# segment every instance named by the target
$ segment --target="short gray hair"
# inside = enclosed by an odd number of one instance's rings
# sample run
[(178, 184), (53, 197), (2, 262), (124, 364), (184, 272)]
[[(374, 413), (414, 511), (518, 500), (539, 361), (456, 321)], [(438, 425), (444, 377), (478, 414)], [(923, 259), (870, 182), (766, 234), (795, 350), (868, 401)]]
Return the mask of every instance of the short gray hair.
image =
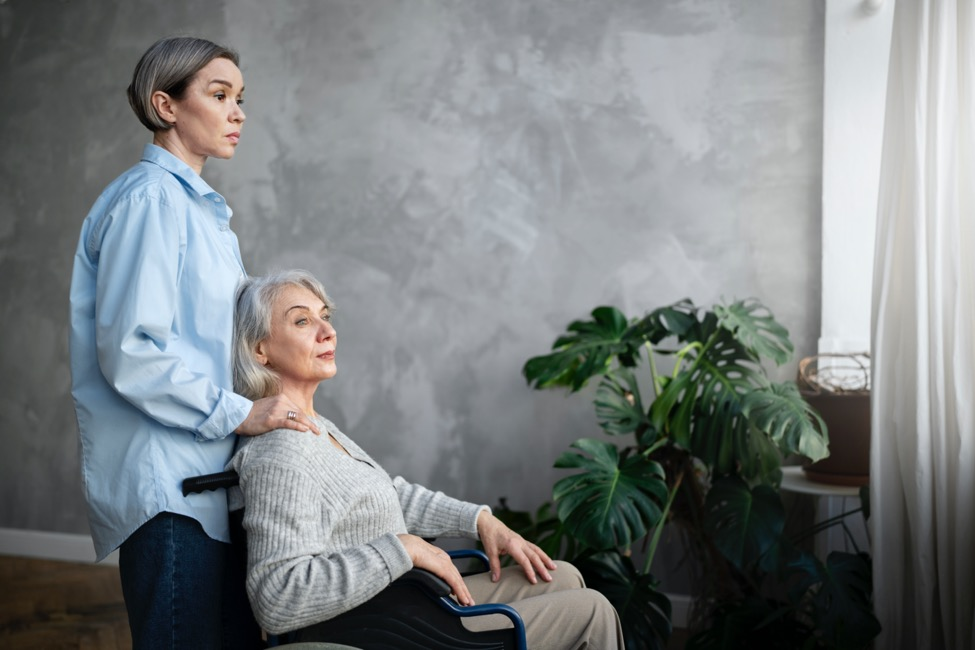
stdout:
[(257, 361), (256, 354), (257, 345), (271, 336), (272, 309), (275, 302), (284, 289), (294, 286), (308, 289), (325, 304), (330, 312), (335, 306), (327, 295), (323, 286), (312, 274), (303, 270), (289, 270), (258, 277), (246, 277), (238, 287), (234, 319), (233, 362), (233, 383), (235, 392), (250, 399), (255, 400), (278, 394), (280, 390), (280, 380), (275, 372)]
[(190, 37), (170, 37), (159, 40), (146, 51), (136, 66), (131, 84), (127, 87), (127, 94), (130, 105), (141, 123), (152, 132), (164, 131), (173, 127), (159, 116), (152, 103), (152, 94), (161, 90), (177, 100), (182, 98), (189, 83), (199, 71), (213, 60), (219, 58), (228, 59), (239, 67), (239, 55), (234, 51), (205, 39)]

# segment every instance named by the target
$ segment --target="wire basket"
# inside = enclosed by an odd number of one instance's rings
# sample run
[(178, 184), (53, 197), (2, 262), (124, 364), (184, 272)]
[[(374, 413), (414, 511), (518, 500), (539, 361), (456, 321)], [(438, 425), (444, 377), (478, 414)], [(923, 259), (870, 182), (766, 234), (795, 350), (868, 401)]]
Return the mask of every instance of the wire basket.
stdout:
[(870, 354), (865, 353), (829, 353), (816, 355), (804, 358), (799, 362), (797, 383), (801, 390), (817, 393), (870, 393)]

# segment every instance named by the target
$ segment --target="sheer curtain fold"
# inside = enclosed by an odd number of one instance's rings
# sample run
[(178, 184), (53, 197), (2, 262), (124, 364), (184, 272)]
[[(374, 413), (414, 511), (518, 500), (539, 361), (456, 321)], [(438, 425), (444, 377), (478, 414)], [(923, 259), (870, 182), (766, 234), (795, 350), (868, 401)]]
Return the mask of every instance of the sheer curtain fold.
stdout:
[(872, 333), (873, 357), (873, 419), (871, 473), (871, 498), (875, 607), (883, 629), (876, 648), (975, 648), (975, 356), (975, 225), (975, 142), (972, 124), (975, 119), (975, 30), (972, 0), (898, 0), (895, 9), (889, 72), (875, 255)]

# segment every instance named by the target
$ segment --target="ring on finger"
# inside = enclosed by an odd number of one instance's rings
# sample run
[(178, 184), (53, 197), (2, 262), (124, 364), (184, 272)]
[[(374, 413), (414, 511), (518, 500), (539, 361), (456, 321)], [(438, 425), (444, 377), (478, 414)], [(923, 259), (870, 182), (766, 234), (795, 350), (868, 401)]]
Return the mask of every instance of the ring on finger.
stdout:
[(297, 418), (297, 412), (293, 411), (294, 410), (289, 410), (286, 416), (288, 420), (295, 421)]

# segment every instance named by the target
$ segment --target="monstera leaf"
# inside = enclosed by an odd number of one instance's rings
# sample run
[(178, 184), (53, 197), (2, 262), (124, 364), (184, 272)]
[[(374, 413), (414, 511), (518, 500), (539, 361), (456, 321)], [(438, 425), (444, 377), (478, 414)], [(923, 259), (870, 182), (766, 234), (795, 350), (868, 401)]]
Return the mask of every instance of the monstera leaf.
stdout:
[(552, 487), (559, 517), (573, 535), (594, 549), (601, 550), (630, 545), (658, 523), (661, 516), (660, 504), (666, 502), (668, 491), (663, 470), (659, 464), (639, 455), (621, 460), (616, 445), (592, 439), (581, 439), (570, 445), (579, 452), (565, 452), (556, 460), (555, 467), (584, 470), (560, 480)]
[(553, 345), (553, 353), (531, 358), (524, 364), (523, 373), (530, 385), (538, 389), (564, 385), (574, 392), (583, 387), (592, 376), (604, 374), (610, 368), (612, 361), (617, 357), (623, 366), (632, 366), (643, 342), (629, 326), (626, 318), (616, 307), (599, 307), (592, 311), (592, 321), (573, 321), (568, 327), (569, 333), (559, 337)]
[(869, 555), (862, 553), (851, 553), (834, 551), (829, 554), (825, 565), (810, 553), (803, 553), (791, 567), (804, 574), (793, 591), (793, 600), (797, 601), (808, 593), (812, 602), (812, 615), (818, 629), (823, 630), (830, 647), (850, 650), (867, 647), (871, 640), (879, 634), (881, 627), (872, 610), (872, 567)]
[[(766, 390), (749, 392), (743, 397), (742, 412), (755, 427), (770, 437), (785, 455), (797, 453), (807, 457), (813, 462), (829, 456), (828, 445), (827, 428), (821, 417), (801, 396), (795, 384), (790, 382), (770, 384)], [(813, 423), (810, 418), (818, 424), (818, 428)]]
[(658, 581), (651, 575), (638, 572), (629, 558), (615, 551), (609, 551), (578, 559), (574, 563), (583, 575), (587, 587), (597, 590), (605, 596), (618, 612), (624, 635), (626, 647), (653, 650), (665, 650), (672, 631), (671, 615), (672, 611), (671, 603), (666, 594), (658, 590)]
[[(769, 553), (778, 542), (784, 529), (785, 515), (784, 508), (777, 492), (769, 486), (759, 485), (751, 489), (742, 479), (734, 476), (719, 478), (713, 483), (705, 502), (705, 527), (723, 556), (741, 570), (746, 570), (771, 557)], [(763, 566), (767, 571), (775, 567)]]
[(729, 305), (715, 305), (714, 312), (722, 327), (732, 332), (743, 345), (755, 355), (773, 360), (778, 366), (791, 359), (794, 349), (788, 335), (787, 329), (777, 322), (766, 307), (756, 300), (735, 301)]
[(680, 357), (680, 366), (650, 407), (650, 421), (656, 429), (669, 435), (676, 444), (688, 449), (719, 474), (731, 473), (737, 465), (737, 452), (747, 447), (748, 422), (741, 414), (742, 395), (768, 383), (761, 366), (756, 363), (751, 352), (735, 339), (731, 332), (719, 327), (713, 319), (704, 345), (691, 344)]
[(598, 422), (606, 433), (612, 435), (624, 435), (644, 429), (650, 425), (641, 397), (636, 377), (629, 369), (623, 368), (606, 375), (597, 390), (595, 398), (595, 409)]
[[(666, 432), (676, 444), (688, 449), (719, 475), (740, 471), (747, 479), (764, 478), (776, 462), (768, 448), (749, 437), (761, 432), (786, 445), (795, 443), (816, 454), (821, 438), (803, 413), (811, 413), (803, 405), (799, 396), (788, 394), (785, 388), (771, 386), (759, 361), (766, 357), (781, 363), (792, 355), (792, 346), (786, 330), (774, 320), (765, 308), (755, 301), (738, 301), (728, 305), (720, 305), (689, 329), (685, 337), (689, 341), (678, 355), (678, 367), (650, 408), (650, 420), (655, 429)], [(753, 417), (749, 418), (745, 412), (746, 403), (751, 405)], [(764, 402), (759, 401), (760, 395), (769, 395)]]
[(789, 565), (793, 586), (787, 599), (779, 599), (750, 594), (739, 600), (721, 602), (711, 614), (713, 624), (690, 638), (686, 646), (687, 650), (750, 650), (754, 648), (773, 650), (792, 650), (797, 648), (851, 650), (867, 649), (881, 629), (870, 605), (872, 590), (869, 555), (835, 552), (830, 554), (825, 565), (809, 553), (797, 550), (790, 555)]
[(655, 345), (668, 337), (673, 336), (680, 341), (686, 340), (688, 334), (698, 322), (697, 315), (697, 309), (689, 299), (685, 299), (670, 305), (656, 309), (633, 325), (630, 334), (637, 335)]
[(737, 474), (751, 483), (759, 482), (777, 488), (781, 485), (782, 475), (781, 467), (782, 461), (782, 454), (777, 446), (771, 438), (752, 424), (749, 435), (744, 438), (744, 448), (735, 451), (736, 460), (739, 464)]
[(713, 622), (709, 627), (691, 636), (684, 650), (790, 650), (819, 648), (813, 637), (814, 630), (793, 618), (794, 610), (790, 604), (767, 599), (753, 594), (736, 601), (726, 601), (719, 604), (711, 614)]

